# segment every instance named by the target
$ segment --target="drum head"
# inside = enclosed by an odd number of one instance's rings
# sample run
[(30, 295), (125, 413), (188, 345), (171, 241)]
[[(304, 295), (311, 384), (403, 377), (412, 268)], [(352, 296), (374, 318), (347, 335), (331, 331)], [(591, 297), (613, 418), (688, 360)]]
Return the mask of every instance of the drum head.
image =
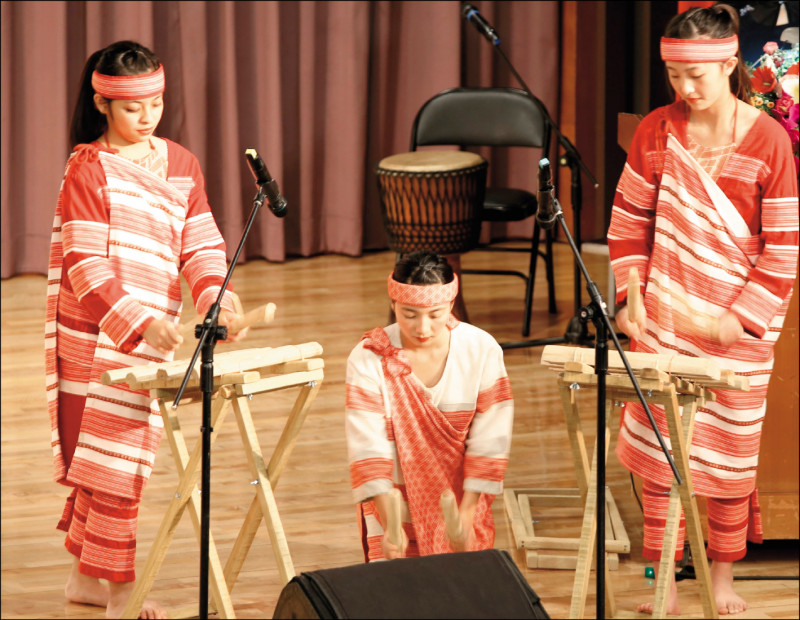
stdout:
[(416, 151), (391, 155), (381, 160), (377, 168), (393, 171), (414, 172), (440, 172), (458, 170), (479, 165), (486, 160), (476, 153), (461, 151), (452, 151), (431, 150), (427, 151)]

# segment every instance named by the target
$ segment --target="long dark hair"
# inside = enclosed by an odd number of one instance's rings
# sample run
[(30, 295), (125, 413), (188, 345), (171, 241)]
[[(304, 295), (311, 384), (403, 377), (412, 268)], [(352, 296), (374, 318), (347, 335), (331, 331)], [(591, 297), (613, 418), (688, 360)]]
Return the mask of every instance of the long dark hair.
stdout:
[(393, 273), (393, 279), (404, 284), (424, 285), (435, 284), (446, 284), (452, 282), (454, 277), (453, 269), (444, 257), (429, 251), (416, 251), (404, 256), (396, 263)]
[(91, 142), (107, 131), (107, 118), (96, 109), (93, 97), (95, 93), (91, 81), (93, 71), (110, 76), (137, 75), (154, 71), (159, 68), (160, 62), (154, 53), (139, 43), (131, 41), (118, 41), (92, 54), (88, 59), (84, 67), (80, 83), (80, 89), (70, 125), (70, 142), (72, 149), (78, 144)]
[[(714, 39), (727, 38), (739, 33), (739, 20), (736, 10), (728, 5), (720, 3), (707, 8), (695, 7), (673, 17), (667, 25), (664, 36), (668, 38), (685, 39), (709, 38)], [(737, 50), (737, 66), (729, 77), (731, 92), (738, 98), (745, 102), (750, 104), (751, 86), (747, 70), (741, 56), (741, 50)], [(667, 77), (668, 91), (675, 93)]]

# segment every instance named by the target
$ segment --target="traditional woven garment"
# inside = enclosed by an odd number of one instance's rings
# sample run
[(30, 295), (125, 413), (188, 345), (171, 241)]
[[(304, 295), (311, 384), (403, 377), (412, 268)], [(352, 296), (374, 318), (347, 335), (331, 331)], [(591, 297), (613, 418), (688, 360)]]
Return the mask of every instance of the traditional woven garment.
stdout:
[(65, 547), (67, 551), (79, 559), (79, 569), (82, 574), (115, 582), (135, 581), (136, 536), (139, 502), (75, 486), (68, 499), (57, 529), (67, 532)]
[[(708, 518), (708, 529), (706, 554), (709, 559), (724, 562), (736, 562), (746, 555), (748, 539), (754, 542), (762, 542), (762, 526), (759, 508), (752, 505), (755, 493), (748, 497), (732, 498), (727, 499), (707, 497), (706, 502), (706, 510)], [(657, 486), (645, 479), (642, 488), (642, 502), (645, 518), (643, 536), (643, 558), (660, 561), (668, 514), (670, 495), (670, 488)], [(681, 510), (674, 560), (678, 561), (683, 558), (685, 535), (685, 516)]]
[(478, 549), (493, 548), (494, 534), (491, 506), (494, 496), (502, 491), (502, 482), (507, 463), (513, 419), (513, 401), (500, 347), (490, 335), (469, 324), (459, 323), (451, 317), (450, 349), (443, 376), (434, 388), (426, 388), (414, 375), (400, 343), (400, 331), (397, 325), (371, 330), (355, 348), (348, 359), (347, 382), (347, 438), (354, 498), (358, 503), (360, 525), (366, 561), (382, 558), (381, 541), (384, 531), (371, 497), (398, 487), (404, 496), (403, 527), (409, 539), (408, 556), (451, 552), (439, 503), (442, 491), (452, 489), (460, 503), (464, 490), (481, 493), (474, 521)]
[(704, 147), (694, 141), (691, 135), (687, 135), (687, 151), (691, 156), (710, 177), (716, 183), (730, 156), (736, 150), (737, 146), (735, 142), (725, 145), (717, 147)]
[[(151, 172), (103, 149), (99, 143), (80, 146), (68, 161), (54, 219), (49, 267), (45, 341), (48, 408), (51, 422), (55, 480), (63, 483), (138, 501), (150, 474), (164, 424), (147, 391), (134, 391), (123, 385), (103, 386), (99, 379), (106, 370), (171, 360), (145, 343), (141, 335), (154, 318), (178, 321), (181, 311), (180, 272), (187, 279), (197, 311), (204, 314), (218, 295), (226, 272), (225, 246), (208, 206), (199, 164), (191, 152), (168, 140), (169, 177), (166, 181)], [(232, 309), (232, 302), (226, 294), (225, 307)]]
[[(787, 134), (776, 122), (762, 113), (733, 153), (728, 154), (716, 183), (686, 150), (686, 113), (682, 101), (650, 113), (637, 129), (616, 194), (608, 238), (617, 287), (617, 303), (624, 304), (629, 267), (636, 266), (645, 285), (646, 328), (642, 339), (633, 342), (630, 350), (710, 358), (750, 380), (750, 391), (715, 390), (717, 400), (698, 409), (689, 458), (694, 488), (698, 495), (721, 498), (747, 497), (753, 493), (768, 383), (773, 363), (773, 350), (788, 307), (797, 267), (798, 219), (797, 183)], [(616, 451), (622, 463), (634, 473), (663, 487), (670, 487), (672, 476), (642, 407), (637, 403), (626, 404)], [(727, 310), (736, 313), (746, 334), (731, 347), (722, 347), (708, 332), (710, 325)], [(669, 446), (663, 408), (650, 406)]]

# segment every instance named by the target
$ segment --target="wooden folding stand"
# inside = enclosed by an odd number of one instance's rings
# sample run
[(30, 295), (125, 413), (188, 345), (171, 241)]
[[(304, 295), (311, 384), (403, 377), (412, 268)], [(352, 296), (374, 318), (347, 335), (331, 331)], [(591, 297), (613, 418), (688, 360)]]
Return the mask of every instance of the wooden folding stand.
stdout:
[[(323, 380), (322, 348), (317, 342), (297, 345), (227, 352), (214, 356), (214, 390), (210, 425), (216, 430), (211, 436), (212, 443), (218, 435), (228, 411), (232, 408), (235, 413), (254, 490), (254, 497), (231, 553), (223, 569), (213, 538), (209, 532), (209, 584), (214, 610), (223, 618), (235, 618), (230, 595), (262, 519), (266, 525), (282, 582), (288, 583), (295, 573), (274, 496), (274, 489), (289, 457), (305, 418)], [(171, 407), (189, 363), (185, 360), (108, 371), (102, 377), (103, 384), (127, 383), (133, 389), (150, 389), (160, 408), (166, 433), (179, 475), (177, 487), (153, 544), (144, 569), (123, 614), (123, 618), (136, 618), (160, 568), (183, 512), (187, 507), (200, 542), (200, 501), (198, 485), (203, 447), (199, 439), (190, 455), (177, 417), (184, 404), (203, 401), (200, 386), (200, 361), (196, 365), (177, 411)], [(300, 386), (300, 392), (289, 415), (268, 464), (263, 457), (248, 404), (253, 395)], [(170, 617), (197, 617), (197, 606), (178, 611)]]
[[(678, 536), (681, 508), (685, 514), (687, 538), (690, 544), (705, 617), (717, 618), (718, 614), (712, 589), (703, 536), (689, 469), (688, 456), (696, 411), (708, 401), (714, 401), (716, 396), (709, 388), (749, 390), (748, 378), (738, 376), (729, 370), (722, 370), (715, 360), (689, 357), (628, 352), (627, 357), (648, 403), (664, 407), (673, 457), (683, 482), (680, 486), (673, 481), (670, 497), (652, 618), (663, 618), (666, 614), (670, 577), (674, 570), (674, 554)], [(590, 573), (596, 539), (596, 466), (598, 455), (594, 452), (585, 507), (570, 613), (573, 618), (583, 618)], [(596, 387), (597, 377), (592, 366), (594, 362), (594, 349), (548, 346), (543, 350), (542, 363), (559, 372), (559, 386)], [(606, 419), (610, 419), (613, 412), (624, 402), (638, 401), (634, 385), (625, 372), (618, 352), (609, 352), (609, 374), (606, 378)], [(606, 606), (610, 617), (617, 617), (610, 581), (606, 579)]]
[[(558, 489), (548, 488), (508, 489), (504, 490), (504, 502), (517, 548), (525, 548), (527, 566), (531, 568), (548, 569), (576, 569), (580, 539), (577, 533), (571, 537), (543, 536), (535, 532), (531, 508), (561, 508), (574, 509), (577, 515), (581, 515), (587, 501), (587, 494), (596, 492), (590, 481), (591, 472), (574, 387), (570, 382), (559, 381), (559, 387), (577, 480), (578, 487)], [(630, 552), (630, 541), (610, 490), (606, 489), (606, 565), (611, 570), (617, 570), (619, 563), (618, 554)], [(607, 416), (607, 438), (609, 433), (610, 420)]]

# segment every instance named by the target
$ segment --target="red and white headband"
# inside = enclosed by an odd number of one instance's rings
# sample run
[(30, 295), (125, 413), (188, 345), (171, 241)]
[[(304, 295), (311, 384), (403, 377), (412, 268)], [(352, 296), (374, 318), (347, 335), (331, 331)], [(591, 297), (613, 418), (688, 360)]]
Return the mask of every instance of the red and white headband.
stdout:
[(158, 69), (150, 73), (145, 74), (121, 76), (110, 76), (101, 74), (96, 71), (92, 72), (92, 86), (96, 93), (110, 100), (125, 100), (144, 99), (158, 95), (165, 90), (165, 79), (163, 65), (159, 65)]
[(390, 273), (388, 280), (388, 293), (391, 300), (404, 305), (422, 307), (432, 307), (448, 303), (454, 300), (458, 292), (458, 278), (454, 273), (454, 278), (450, 283), (442, 284), (430, 284), (426, 285), (406, 284), (396, 281)]
[(739, 47), (737, 34), (730, 37), (719, 39), (678, 39), (662, 37), (660, 45), (661, 57), (663, 61), (686, 62), (694, 62), (698, 63), (709, 62), (724, 62), (736, 55)]

